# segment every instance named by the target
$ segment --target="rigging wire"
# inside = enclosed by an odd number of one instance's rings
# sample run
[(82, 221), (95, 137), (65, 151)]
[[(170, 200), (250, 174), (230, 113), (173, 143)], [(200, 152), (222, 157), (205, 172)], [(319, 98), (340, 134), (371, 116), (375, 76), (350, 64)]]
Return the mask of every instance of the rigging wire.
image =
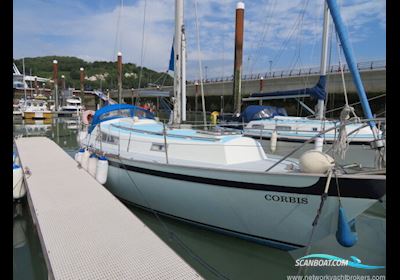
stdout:
[(264, 17), (263, 29), (261, 35), (260, 40), (259, 40), (257, 45), (255, 54), (252, 57), (251, 53), (248, 57), (249, 65), (249, 70), (250, 74), (252, 74), (255, 63), (258, 62), (262, 61), (262, 59), (256, 59), (261, 56), (261, 48), (266, 38), (267, 34), (269, 34), (270, 26), (271, 26), (270, 22), (271, 22), (273, 17), (271, 16), (274, 14), (277, 2), (278, 1), (274, 0), (271, 5), (269, 2), (271, 2), (269, 0), (267, 5), (266, 3), (266, 8), (270, 10), (266, 10), (266, 17)]
[(307, 1), (303, 11), (303, 12), (301, 15), (299, 23), (297, 28), (298, 30), (297, 34), (296, 32), (297, 47), (295, 52), (294, 52), (289, 68), (291, 72), (294, 68), (295, 68), (299, 61), (300, 61), (299, 65), (301, 65), (301, 49), (303, 38), (303, 36), (301, 36), (303, 31), (304, 21), (304, 16), (306, 13), (306, 9), (308, 5), (308, 3)]
[(301, 9), (297, 18), (289, 34), (289, 35), (284, 41), (281, 48), (279, 49), (277, 54), (273, 57), (272, 61), (276, 64), (279, 60), (291, 39), (299, 25), (299, 24), (304, 16), (307, 5), (308, 7), (309, 0), (307, 0), (304, 5), (302, 9)]
[(139, 89), (141, 85), (141, 81), (143, 69), (144, 51), (145, 33), (146, 14), (147, 1), (148, 0), (144, 0), (144, 8), (143, 19), (142, 34), (141, 51), (141, 61), (140, 68), (138, 85), (138, 89)]
[(170, 241), (174, 241), (192, 257), (207, 269), (220, 279), (230, 279), (224, 275), (212, 266), (206, 262), (203, 258), (198, 255), (185, 244), (179, 237), (179, 236), (174, 233), (161, 218), (157, 211), (152, 207), (144, 194), (140, 189), (130, 174), (128, 170), (122, 160), (120, 156), (118, 156), (119, 163), (122, 165), (132, 184), (138, 192), (142, 198), (146, 205), (146, 208), (150, 210), (162, 226), (168, 237)]
[(197, 4), (197, 0), (194, 1), (195, 10), (195, 14), (196, 36), (197, 42), (199, 69), (200, 87), (202, 100), (203, 120), (205, 130), (207, 126), (206, 114), (205, 105), (204, 88), (203, 84), (202, 67), (201, 53), (200, 46), (200, 39), (199, 30), (198, 15)]
[(114, 61), (115, 57), (115, 55), (117, 52), (117, 47), (119, 51), (121, 48), (121, 35), (120, 24), (122, 16), (123, 6), (123, 0), (120, 0), (120, 7), (118, 12), (117, 21), (116, 32), (114, 44), (114, 50), (111, 57), (111, 61)]

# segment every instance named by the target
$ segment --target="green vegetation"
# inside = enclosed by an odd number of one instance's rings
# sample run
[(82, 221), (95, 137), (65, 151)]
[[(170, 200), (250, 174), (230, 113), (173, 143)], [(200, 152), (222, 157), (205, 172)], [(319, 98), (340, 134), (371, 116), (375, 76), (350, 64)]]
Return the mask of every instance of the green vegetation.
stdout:
[[(58, 68), (59, 80), (61, 84), (61, 75), (65, 76), (66, 87), (68, 87), (80, 89), (80, 69), (82, 66), (85, 70), (85, 77), (90, 78), (96, 75), (102, 75), (106, 74), (102, 81), (100, 76), (96, 76), (97, 80), (93, 81), (85, 79), (85, 89), (117, 89), (117, 67), (116, 62), (97, 61), (93, 62), (87, 62), (79, 58), (63, 56), (45, 56), (41, 57), (25, 58), (25, 71), (26, 75), (30, 75), (30, 71), (35, 76), (52, 79), (53, 75), (53, 60), (58, 60)], [(159, 73), (145, 67), (143, 67), (141, 80), (140, 83), (141, 87), (146, 87), (150, 83), (155, 83), (161, 85), (173, 85), (173, 78), (165, 73)], [(132, 63), (123, 63), (123, 88), (138, 88), (139, 82), (140, 67)], [(20, 71), (22, 72), (22, 59), (13, 60)]]

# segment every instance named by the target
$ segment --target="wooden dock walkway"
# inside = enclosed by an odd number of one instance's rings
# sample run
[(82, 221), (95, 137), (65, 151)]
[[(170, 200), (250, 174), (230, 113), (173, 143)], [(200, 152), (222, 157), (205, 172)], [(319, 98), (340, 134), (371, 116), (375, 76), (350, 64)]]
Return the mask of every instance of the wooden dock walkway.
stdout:
[(33, 218), (36, 226), (49, 272), (49, 279), (202, 279), (193, 269), (104, 187), (83, 169), (77, 167), (77, 163), (53, 141), (45, 137), (29, 137), (16, 139), (16, 145), (23, 168), (29, 168), (31, 175), (27, 175), (27, 186), (28, 200)]

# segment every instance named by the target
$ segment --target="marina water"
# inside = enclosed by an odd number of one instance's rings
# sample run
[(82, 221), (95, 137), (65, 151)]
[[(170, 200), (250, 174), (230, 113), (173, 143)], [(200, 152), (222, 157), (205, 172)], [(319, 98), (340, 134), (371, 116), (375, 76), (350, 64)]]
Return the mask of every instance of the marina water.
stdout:
[[(346, 248), (339, 245), (333, 235), (317, 243), (313, 243), (309, 251), (305, 248), (289, 252), (283, 251), (207, 230), (202, 228), (158, 215), (131, 205), (126, 205), (129, 209), (174, 250), (201, 275), (206, 279), (288, 279), (287, 276), (297, 275), (299, 268), (295, 266), (297, 259), (309, 254), (326, 254), (335, 256), (348, 260), (353, 256), (361, 260), (362, 264), (381, 266), (386, 266), (386, 218), (385, 203), (378, 202), (356, 220), (356, 226), (358, 234), (358, 242), (354, 247)], [(14, 203), (13, 244), (13, 279), (19, 280), (26, 279), (47, 279), (47, 271), (36, 229), (33, 224), (26, 198), (18, 204)], [(76, 139), (77, 133), (77, 119), (62, 117), (46, 121), (25, 121), (19, 118), (14, 119), (14, 135), (35, 136), (47, 136), (53, 140), (59, 145), (72, 157), (78, 148)], [(385, 268), (372, 270), (349, 267), (325, 267), (308, 267), (303, 273), (310, 275), (375, 275), (384, 276), (386, 272)], [(261, 217), (259, 222), (268, 226), (268, 222)]]

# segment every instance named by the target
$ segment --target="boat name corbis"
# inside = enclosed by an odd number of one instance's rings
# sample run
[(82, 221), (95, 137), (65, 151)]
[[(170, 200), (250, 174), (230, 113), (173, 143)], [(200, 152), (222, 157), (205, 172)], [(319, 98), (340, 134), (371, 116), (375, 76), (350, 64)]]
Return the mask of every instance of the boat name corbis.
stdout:
[(266, 200), (271, 201), (278, 202), (293, 203), (304, 204), (308, 204), (308, 200), (307, 197), (296, 197), (280, 195), (276, 195), (266, 194), (265, 197)]

